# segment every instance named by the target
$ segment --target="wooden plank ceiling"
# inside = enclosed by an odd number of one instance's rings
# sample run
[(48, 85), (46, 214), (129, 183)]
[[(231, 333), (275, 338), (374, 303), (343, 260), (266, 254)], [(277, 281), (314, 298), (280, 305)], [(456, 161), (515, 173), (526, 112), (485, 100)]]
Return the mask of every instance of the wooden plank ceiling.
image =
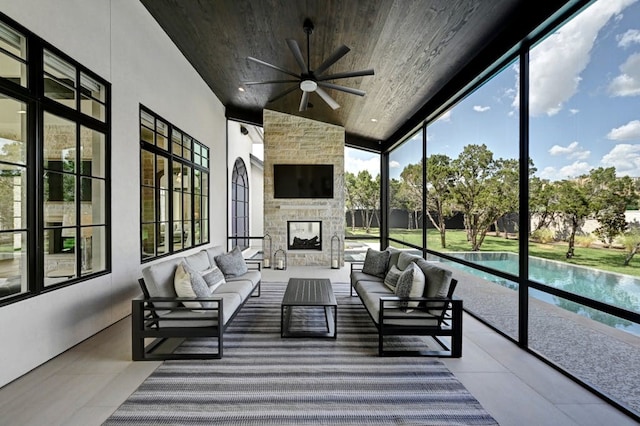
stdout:
[[(263, 107), (343, 126), (348, 135), (374, 143), (385, 141), (402, 127), (409, 117), (435, 95), (482, 50), (498, 39), (514, 19), (522, 20), (523, 10), (528, 7), (525, 0), (271, 0), (224, 0), (206, 1), (162, 0), (140, 0), (207, 83), (226, 108), (238, 116), (252, 117), (260, 123)], [(308, 53), (312, 70), (343, 44), (352, 49), (327, 71), (335, 73), (373, 68), (376, 75), (337, 80), (333, 83), (366, 91), (364, 97), (329, 89), (325, 90), (341, 107), (333, 111), (316, 93), (311, 93), (309, 100), (313, 107), (303, 112), (298, 112), (302, 91), (298, 88), (275, 102), (268, 101), (276, 95), (297, 83), (287, 83), (244, 86), (245, 92), (238, 90), (247, 81), (291, 79), (287, 74), (247, 60), (250, 56), (298, 73), (300, 69), (286, 42), (288, 38), (297, 40), (306, 62)], [(305, 18), (311, 19), (315, 28), (311, 35), (309, 53), (303, 25)], [(560, 1), (555, 1), (547, 15), (559, 7)]]

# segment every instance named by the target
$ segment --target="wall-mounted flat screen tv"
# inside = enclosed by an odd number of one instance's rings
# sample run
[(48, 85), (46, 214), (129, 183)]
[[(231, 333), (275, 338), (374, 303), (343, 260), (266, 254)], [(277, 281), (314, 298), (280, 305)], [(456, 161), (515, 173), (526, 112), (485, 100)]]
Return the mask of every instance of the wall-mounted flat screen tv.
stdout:
[(333, 198), (333, 165), (329, 164), (274, 164), (273, 174), (274, 184), (274, 198)]

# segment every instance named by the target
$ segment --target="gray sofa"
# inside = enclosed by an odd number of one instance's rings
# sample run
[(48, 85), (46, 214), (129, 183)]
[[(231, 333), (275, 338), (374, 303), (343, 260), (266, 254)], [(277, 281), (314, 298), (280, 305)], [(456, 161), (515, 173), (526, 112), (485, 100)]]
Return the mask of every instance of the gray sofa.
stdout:
[[(261, 271), (259, 262), (246, 262), (246, 272), (236, 276), (225, 275), (225, 282), (216, 287), (209, 297), (181, 298), (177, 296), (174, 284), (174, 278), (178, 265), (183, 261), (192, 270), (203, 272), (218, 266), (216, 262), (216, 257), (225, 253), (221, 246), (213, 246), (190, 255), (182, 257), (175, 257), (155, 263), (143, 269), (140, 282), (144, 298), (132, 300), (132, 360), (185, 359), (200, 359), (221, 358), (223, 354), (223, 333), (250, 296), (260, 296)], [(217, 343), (212, 352), (202, 353), (186, 353), (167, 351), (163, 344), (170, 338), (184, 339), (191, 337), (213, 338)], [(201, 306), (196, 309), (192, 306), (194, 302)], [(182, 302), (186, 302), (190, 307), (185, 306)]]
[[(390, 248), (383, 252), (369, 251), (364, 262), (355, 262), (351, 264), (351, 297), (356, 292), (378, 330), (378, 351), (380, 356), (389, 355), (411, 355), (453, 357), (462, 357), (462, 319), (463, 305), (462, 300), (452, 299), (457, 281), (451, 277), (451, 271), (439, 267), (436, 262), (429, 262), (421, 257), (407, 252)], [(398, 281), (399, 275), (405, 271), (410, 263), (414, 263), (424, 274), (424, 288), (419, 295), (398, 295), (396, 290), (389, 287), (394, 278)], [(439, 344), (438, 350), (391, 350), (385, 349), (385, 336), (430, 336)], [(440, 337), (448, 337), (450, 344), (445, 343)], [(378, 257), (375, 261), (369, 261), (373, 253)]]

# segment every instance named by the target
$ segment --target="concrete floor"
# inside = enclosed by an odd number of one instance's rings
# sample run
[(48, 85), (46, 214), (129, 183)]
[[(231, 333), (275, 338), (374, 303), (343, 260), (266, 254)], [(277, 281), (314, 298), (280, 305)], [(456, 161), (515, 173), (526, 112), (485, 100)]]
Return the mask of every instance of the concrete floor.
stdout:
[[(6, 386), (0, 389), (0, 425), (99, 425), (159, 366), (159, 362), (131, 362), (130, 318), (127, 317)], [(635, 421), (534, 357), (521, 350), (517, 346), (466, 314), (464, 328), (463, 357), (459, 359), (443, 359), (444, 363), (502, 426), (513, 425), (636, 425)], [(339, 269), (304, 267), (290, 267), (285, 271), (263, 270), (263, 282), (283, 281), (291, 277), (329, 277), (335, 282), (348, 282), (349, 266)]]

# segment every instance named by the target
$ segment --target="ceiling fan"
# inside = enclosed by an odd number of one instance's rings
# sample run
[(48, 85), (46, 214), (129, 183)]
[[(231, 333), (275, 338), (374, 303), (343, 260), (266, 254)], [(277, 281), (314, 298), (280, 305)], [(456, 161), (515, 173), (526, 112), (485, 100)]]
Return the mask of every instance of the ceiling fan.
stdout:
[(298, 111), (305, 111), (309, 106), (309, 94), (315, 92), (334, 110), (341, 106), (322, 88), (329, 88), (364, 97), (364, 91), (335, 84), (328, 81), (346, 78), (374, 75), (374, 69), (330, 74), (324, 74), (326, 70), (351, 50), (345, 44), (339, 47), (315, 69), (310, 68), (310, 36), (314, 28), (313, 23), (307, 18), (302, 25), (307, 37), (307, 57), (306, 64), (297, 41), (287, 38), (286, 42), (301, 70), (299, 74), (250, 56), (246, 59), (282, 72), (296, 78), (294, 79), (244, 82), (245, 85), (250, 85), (280, 83), (300, 83), (281, 92), (268, 101), (272, 102), (281, 98), (299, 88), (303, 91)]

